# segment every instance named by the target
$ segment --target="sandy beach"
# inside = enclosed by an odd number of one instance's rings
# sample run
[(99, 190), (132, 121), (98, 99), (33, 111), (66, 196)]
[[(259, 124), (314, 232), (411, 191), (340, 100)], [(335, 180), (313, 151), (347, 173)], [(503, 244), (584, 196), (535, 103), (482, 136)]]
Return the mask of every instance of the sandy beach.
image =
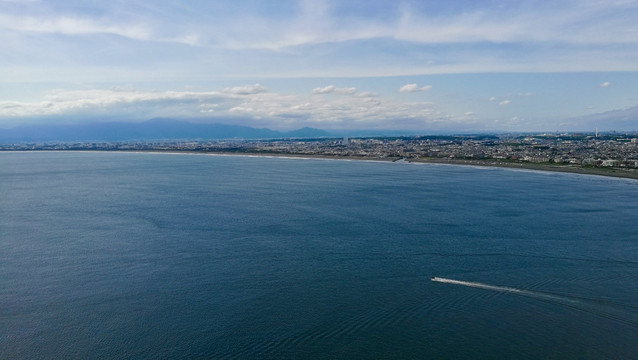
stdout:
[(257, 156), (291, 158), (326, 159), (341, 160), (373, 161), (390, 162), (403, 161), (411, 163), (418, 163), (441, 164), (466, 166), (497, 167), (515, 169), (543, 171), (561, 172), (588, 175), (602, 176), (633, 179), (638, 180), (638, 171), (634, 169), (608, 168), (600, 167), (584, 167), (569, 165), (552, 165), (532, 163), (505, 162), (494, 159), (476, 160), (429, 158), (410, 159), (391, 157), (384, 157), (337, 156), (314, 154), (295, 154), (247, 152), (191, 151), (159, 150), (143, 150), (143, 152), (182, 153), (205, 154), (209, 154), (231, 156)]
[(638, 172), (634, 169), (607, 168), (599, 167), (585, 167), (565, 165), (553, 165), (529, 163), (524, 163), (504, 162), (496, 160), (470, 160), (448, 159), (419, 159), (408, 161), (412, 162), (433, 163), (459, 165), (464, 165), (507, 168), (546, 171), (573, 173), (587, 175), (593, 175), (614, 177), (634, 179), (638, 180)]

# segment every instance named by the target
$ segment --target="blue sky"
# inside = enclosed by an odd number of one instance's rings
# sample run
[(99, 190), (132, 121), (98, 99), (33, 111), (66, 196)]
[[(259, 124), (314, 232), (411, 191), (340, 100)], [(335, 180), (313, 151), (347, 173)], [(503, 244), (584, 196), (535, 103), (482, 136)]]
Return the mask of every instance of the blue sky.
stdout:
[(393, 0), (231, 1), (189, 2), (167, 1), (78, 1), (0, 0), (0, 128), (39, 123), (105, 121), (141, 121), (155, 117), (174, 117), (196, 122), (227, 123), (287, 130), (308, 126), (326, 129), (396, 129), (427, 132), (448, 131), (527, 131), (638, 130), (638, 0), (531, 1), (401, 1)]

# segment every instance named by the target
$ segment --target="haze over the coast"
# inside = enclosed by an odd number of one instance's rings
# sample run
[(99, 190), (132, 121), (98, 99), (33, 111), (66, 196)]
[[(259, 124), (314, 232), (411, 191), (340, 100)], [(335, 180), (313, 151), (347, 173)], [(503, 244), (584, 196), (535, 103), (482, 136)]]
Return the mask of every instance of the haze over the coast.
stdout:
[(638, 1), (443, 1), (219, 1), (202, 3), (158, 1), (0, 1), (0, 129), (37, 124), (75, 124), (116, 121), (140, 122), (159, 117), (287, 131), (308, 127), (329, 130), (367, 129), (407, 130), (419, 132), (550, 131), (638, 130), (638, 7)]

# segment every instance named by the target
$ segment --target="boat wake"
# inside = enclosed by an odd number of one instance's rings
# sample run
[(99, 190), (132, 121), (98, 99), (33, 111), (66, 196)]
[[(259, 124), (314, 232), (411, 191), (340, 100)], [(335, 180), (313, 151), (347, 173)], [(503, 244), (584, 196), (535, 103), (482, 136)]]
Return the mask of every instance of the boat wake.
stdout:
[(438, 277), (432, 277), (431, 280), (435, 282), (445, 283), (477, 288), (501, 292), (509, 293), (541, 299), (564, 302), (567, 303), (579, 303), (580, 301), (576, 299), (551, 294), (508, 287), (491, 285), (477, 282), (470, 282), (457, 280)]
[(598, 300), (574, 297), (553, 294), (510, 287), (491, 285), (478, 282), (471, 282), (451, 279), (438, 277), (432, 277), (430, 281), (463, 286), (519, 295), (559, 304), (580, 311), (592, 314), (634, 326), (638, 326), (638, 321), (634, 321), (635, 313), (635, 309), (630, 309), (626, 306), (619, 304)]

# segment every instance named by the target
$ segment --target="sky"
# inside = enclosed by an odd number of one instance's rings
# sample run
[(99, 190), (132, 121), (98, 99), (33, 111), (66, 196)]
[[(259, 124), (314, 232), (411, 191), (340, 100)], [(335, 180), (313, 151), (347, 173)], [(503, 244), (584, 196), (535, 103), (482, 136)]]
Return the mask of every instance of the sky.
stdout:
[(23, 125), (115, 121), (142, 121), (159, 117), (181, 119), (201, 123), (221, 123), (289, 130), (308, 126), (328, 130), (350, 129), (407, 130), (426, 133), (445, 132), (638, 130), (638, 0), (558, 0), (554, 1), (460, 0), (363, 0), (219, 0), (215, 1), (117, 0), (0, 0), (0, 129)]

